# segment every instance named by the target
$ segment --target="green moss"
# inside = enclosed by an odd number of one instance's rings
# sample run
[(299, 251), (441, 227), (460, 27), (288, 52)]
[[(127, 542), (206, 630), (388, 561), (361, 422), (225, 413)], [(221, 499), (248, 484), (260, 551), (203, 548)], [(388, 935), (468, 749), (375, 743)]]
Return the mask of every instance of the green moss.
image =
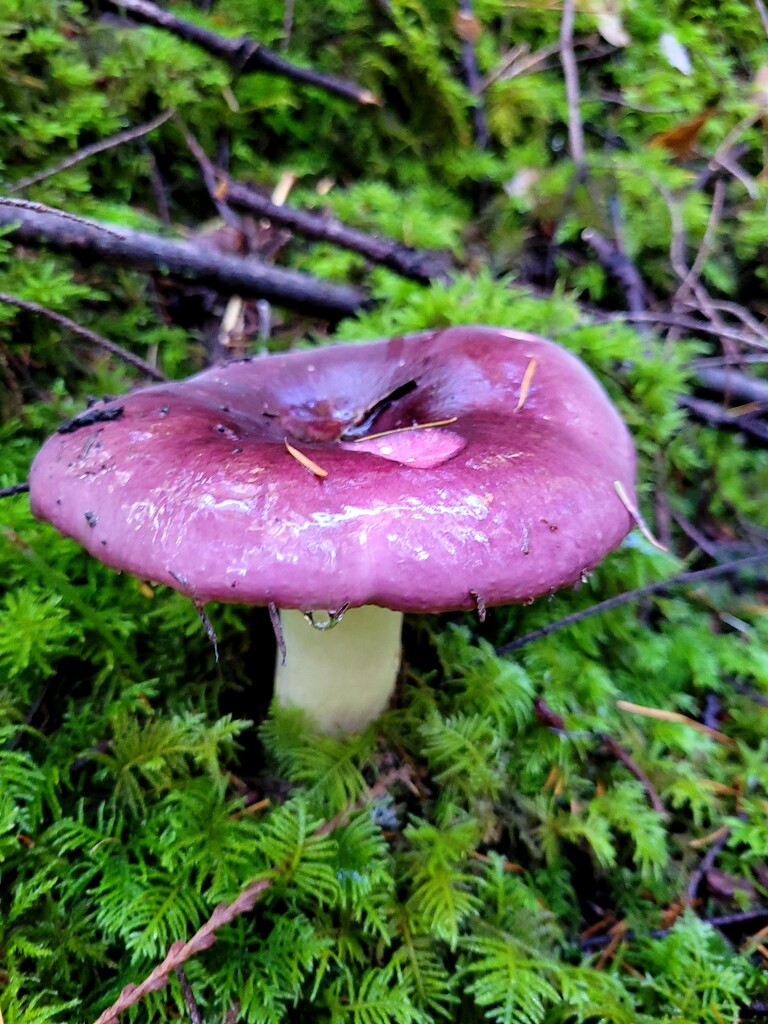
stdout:
[[(89, 145), (174, 107), (211, 155), (225, 142), (232, 173), (269, 191), (287, 170), (299, 176), (291, 199), (410, 245), (448, 249), (459, 266), (451, 280), (424, 288), (338, 249), (294, 238), (276, 257), (290, 267), (368, 286), (377, 304), (337, 327), (334, 338), (350, 340), (478, 321), (547, 334), (583, 357), (618, 404), (637, 441), (642, 511), (668, 513), (674, 553), (662, 554), (636, 532), (580, 587), (526, 607), (491, 609), (485, 624), (465, 615), (412, 619), (406, 631), (407, 678), (392, 709), (357, 738), (315, 737), (297, 714), (268, 710), (274, 652), (268, 625), (247, 608), (211, 607), (221, 658), (218, 664), (193, 606), (178, 594), (111, 572), (31, 516), (25, 496), (1, 499), (0, 540), (0, 1006), (5, 1024), (88, 1022), (254, 879), (267, 885), (255, 909), (220, 930), (217, 943), (184, 964), (203, 1020), (274, 1024), (289, 1019), (346, 1024), (498, 1021), (502, 1024), (714, 1024), (741, 1019), (768, 997), (757, 951), (739, 942), (765, 920), (723, 932), (699, 919), (765, 906), (768, 623), (758, 571), (613, 608), (499, 657), (497, 647), (594, 602), (673, 575), (697, 556), (674, 517), (741, 551), (765, 535), (768, 461), (764, 445), (691, 419), (677, 399), (692, 389), (691, 359), (720, 352), (706, 341), (660, 340), (606, 316), (624, 309), (626, 296), (581, 240), (585, 228), (618, 233), (657, 303), (664, 304), (681, 283), (669, 259), (676, 213), (689, 267), (708, 229), (712, 192), (696, 180), (730, 129), (752, 110), (753, 76), (768, 57), (758, 10), (746, 1), (623, 5), (629, 46), (579, 63), (589, 176), (576, 184), (567, 151), (567, 102), (557, 53), (560, 13), (547, 5), (478, 0), (480, 73), (493, 72), (511, 45), (553, 52), (525, 74), (495, 80), (482, 93), (492, 141), (485, 152), (475, 147), (452, 5), (440, 0), (298, 4), (285, 53), (294, 62), (349, 76), (381, 96), (383, 106), (362, 108), (264, 72), (242, 76), (162, 31), (117, 22), (71, 0), (7, 0), (0, 14), (5, 68), (0, 86), (0, 171), (6, 188)], [(0, 289), (63, 313), (178, 376), (197, 370), (224, 304), (206, 291), (131, 271), (18, 247), (0, 238)], [(137, 382), (132, 371), (41, 317), (0, 305), (0, 488), (23, 480), (39, 442), (95, 394), (119, 393)], [(100, 153), (27, 189), (23, 196), (117, 223), (160, 231), (158, 187), (176, 225), (193, 230), (216, 214), (177, 125), (170, 120), (142, 141)], [(765, 191), (760, 123), (740, 138), (746, 182), (725, 178), (723, 215), (702, 262), (702, 277), (715, 298), (745, 303), (764, 277)], [(283, 2), (222, 0), (208, 13), (189, 5), (182, 15), (229, 35), (250, 32), (279, 50), (285, 31)], [(697, 904), (673, 920), (710, 840), (730, 828), (716, 862), (733, 896), (701, 884)], [(176, 977), (124, 1016), (167, 1024), (188, 1016)], [(327, 342), (329, 328), (276, 308), (274, 347)], [(711, 109), (691, 158), (679, 159), (649, 140)], [(616, 704), (619, 699), (700, 719), (708, 706), (732, 744), (678, 721), (638, 716)], [(690, 76), (671, 67), (658, 41), (671, 32), (692, 57)], [(595, 14), (580, 9), (576, 29), (594, 51)], [(625, 941), (608, 944), (615, 921), (627, 929)], [(387, 793), (368, 791), (381, 777), (393, 779)]]

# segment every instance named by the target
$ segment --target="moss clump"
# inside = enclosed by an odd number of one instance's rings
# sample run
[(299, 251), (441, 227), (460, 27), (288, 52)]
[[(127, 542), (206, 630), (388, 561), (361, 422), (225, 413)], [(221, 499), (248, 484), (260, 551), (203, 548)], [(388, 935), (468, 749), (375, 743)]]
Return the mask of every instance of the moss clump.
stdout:
[[(405, 638), (408, 676), (391, 710), (358, 737), (315, 737), (294, 714), (268, 711), (274, 648), (265, 615), (237, 607), (210, 607), (222, 657), (217, 664), (193, 606), (181, 596), (107, 570), (30, 516), (24, 496), (2, 499), (0, 536), (0, 1008), (6, 1024), (89, 1022), (250, 883), (265, 882), (256, 907), (219, 930), (217, 943), (185, 961), (184, 971), (203, 1021), (271, 1024), (290, 1019), (355, 1024), (491, 1021), (503, 1024), (714, 1024), (761, 1019), (768, 997), (758, 930), (768, 921), (766, 737), (768, 733), (768, 624), (761, 567), (623, 605), (499, 655), (512, 639), (611, 596), (763, 545), (768, 455), (758, 436), (713, 428), (679, 403), (695, 392), (695, 360), (721, 354), (708, 335), (658, 338), (610, 318), (627, 304), (624, 291), (581, 239), (589, 226), (621, 242), (656, 305), (669, 312), (686, 263), (733, 330), (764, 314), (750, 299), (764, 274), (765, 180), (756, 87), (768, 54), (758, 10), (749, 3), (632, 3), (622, 13), (627, 45), (607, 51), (600, 5), (577, 13), (576, 34), (589, 174), (577, 179), (567, 152), (568, 107), (557, 53), (560, 11), (478, 0), (476, 49), (491, 143), (476, 147), (453, 6), (439, 1), (297, 5), (292, 25), (283, 3), (222, 0), (209, 12), (184, 7), (183, 15), (227, 34), (251, 33), (297, 62), (349, 75), (382, 97), (383, 106), (358, 109), (315, 88), (266, 74), (237, 75), (168, 32), (130, 24), (73, 0), (7, 0), (0, 16), (5, 68), (0, 88), (0, 171), (7, 189), (96, 141), (174, 107), (208, 152), (267, 191), (289, 170), (298, 177), (291, 199), (414, 246), (447, 248), (459, 267), (451, 281), (424, 287), (368, 265), (357, 254), (293, 237), (274, 250), (284, 265), (368, 287), (377, 305), (332, 328), (275, 308), (269, 347), (281, 348), (481, 321), (547, 334), (582, 355), (603, 381), (637, 438), (643, 510), (669, 535), (666, 555), (635, 533), (579, 589), (524, 608), (493, 609), (484, 624), (463, 615), (410, 620)], [(229, 299), (182, 282), (16, 246), (0, 238), (0, 291), (43, 303), (180, 376), (202, 366)], [(84, 405), (86, 394), (118, 393), (136, 382), (130, 371), (44, 318), (0, 304), (0, 488), (23, 480), (39, 441)], [(143, 138), (96, 154), (21, 190), (24, 197), (120, 224), (195, 232), (216, 212), (175, 120)], [(190, 1018), (178, 977), (123, 1017), (167, 1024)], [(708, 161), (741, 118), (737, 173), (721, 175), (719, 218)], [(683, 155), (658, 139), (704, 114), (693, 150)], [(692, 63), (688, 74), (674, 67), (659, 40), (667, 33)], [(686, 717), (655, 719), (631, 713), (621, 701)], [(248, 306), (245, 347), (257, 344), (254, 306)]]

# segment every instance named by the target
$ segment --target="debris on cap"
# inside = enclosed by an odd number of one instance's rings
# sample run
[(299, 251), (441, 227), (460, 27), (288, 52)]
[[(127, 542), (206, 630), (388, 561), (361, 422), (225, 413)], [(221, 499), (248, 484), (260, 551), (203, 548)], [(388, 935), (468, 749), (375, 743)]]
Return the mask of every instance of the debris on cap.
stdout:
[(601, 386), (581, 361), (551, 341), (519, 332), (486, 327), (458, 327), (361, 344), (346, 344), (225, 363), (183, 381), (156, 385), (95, 405), (45, 442), (28, 475), (32, 510), (110, 566), (185, 591), (198, 603), (214, 600), (311, 609), (374, 604), (401, 611), (457, 610), (524, 601), (579, 580), (625, 537), (634, 522), (616, 487), (633, 501), (635, 457), (629, 433)]

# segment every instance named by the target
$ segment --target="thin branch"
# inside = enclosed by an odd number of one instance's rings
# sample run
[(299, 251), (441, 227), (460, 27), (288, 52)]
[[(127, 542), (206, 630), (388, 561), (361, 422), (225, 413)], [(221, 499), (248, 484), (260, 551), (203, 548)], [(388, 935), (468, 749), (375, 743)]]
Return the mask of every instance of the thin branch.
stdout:
[(267, 606), (270, 621), (275, 637), (277, 649), (280, 655), (281, 663), (282, 667), (286, 666), (287, 647), (277, 607), (274, 602), (269, 602)]
[[(719, 368), (732, 369), (734, 364), (733, 357), (724, 355), (718, 356), (714, 356), (704, 355), (687, 363), (688, 367), (696, 372), (710, 368)], [(763, 365), (768, 364), (768, 355), (764, 354), (739, 354), (738, 359), (739, 366), (750, 365)]]
[(599, 261), (624, 289), (628, 308), (631, 313), (643, 313), (647, 307), (645, 287), (637, 267), (616, 244), (603, 237), (597, 230), (589, 228), (582, 231), (582, 238), (594, 251)]
[(280, 205), (248, 186), (233, 180), (222, 170), (214, 165), (190, 133), (184, 131), (188, 146), (200, 165), (209, 190), (213, 186), (213, 195), (225, 200), (233, 207), (248, 210), (275, 223), (283, 225), (305, 237), (334, 244), (353, 251), (406, 277), (425, 283), (447, 279), (450, 263), (449, 257), (428, 251), (417, 250), (387, 238), (371, 235), (327, 216), (301, 210), (286, 204)]
[(719, 299), (715, 300), (710, 298), (709, 305), (712, 310), (734, 317), (761, 339), (764, 343), (768, 344), (768, 329), (745, 307), (729, 300)]
[(768, 442), (768, 424), (760, 418), (759, 411), (740, 412), (724, 408), (720, 403), (698, 398), (693, 396), (681, 395), (678, 399), (679, 404), (701, 419), (714, 426), (721, 426), (743, 431), (763, 442)]
[(759, 14), (766, 35), (768, 35), (768, 11), (763, 1), (764, 0), (755, 0), (755, 5)]
[(116, 238), (124, 238), (123, 234), (114, 228), (89, 219), (83, 218), (74, 214), (37, 202), (0, 196), (0, 206), (15, 209), (47, 214), (83, 225), (94, 227)]
[[(483, 78), (478, 85), (478, 91), (482, 92), (497, 81), (505, 81), (532, 73), (553, 70), (557, 67), (557, 63), (548, 64), (548, 61), (559, 54), (560, 46), (559, 42), (530, 53), (525, 43), (515, 47), (502, 56), (500, 64)], [(588, 52), (575, 57), (576, 64), (600, 59), (605, 56), (616, 52), (616, 47), (611, 44), (594, 45), (594, 35), (573, 40), (574, 52), (577, 46), (589, 46)], [(665, 110), (660, 112), (669, 113)]]
[(274, 883), (273, 877), (259, 879), (246, 887), (230, 904), (222, 903), (217, 906), (209, 919), (187, 942), (179, 941), (172, 944), (164, 960), (138, 985), (130, 984), (123, 989), (115, 1003), (98, 1017), (94, 1024), (116, 1024), (119, 1015), (137, 1003), (149, 993), (163, 988), (172, 972), (193, 956), (207, 949), (215, 943), (217, 931), (240, 915), (249, 912), (258, 900)]
[(717, 561), (719, 555), (717, 543), (712, 541), (695, 526), (678, 512), (673, 512), (672, 517), (684, 534), (705, 554), (714, 561)]
[(283, 16), (283, 36), (281, 42), (281, 49), (286, 50), (290, 44), (293, 27), (295, 8), (294, 0), (285, 0)]
[(604, 733), (600, 733), (598, 736), (604, 747), (641, 783), (653, 810), (666, 817), (667, 813), (660, 796), (647, 775), (615, 739)]
[(750, 377), (729, 366), (721, 368), (701, 366), (694, 369), (697, 379), (702, 385), (710, 390), (715, 391), (727, 398), (733, 398), (745, 402), (758, 402), (768, 405), (768, 381)]
[(23, 190), (52, 176), (70, 168), (94, 155), (125, 143), (139, 139), (153, 131), (169, 120), (173, 113), (173, 110), (164, 112), (146, 123), (120, 132), (105, 139), (82, 148), (51, 167), (15, 182), (10, 185), (8, 191), (15, 192)]
[(681, 725), (695, 730), (727, 746), (732, 746), (735, 742), (732, 738), (718, 729), (714, 729), (695, 719), (678, 711), (637, 704), (633, 702), (622, 700), (617, 700), (615, 705), (618, 710), (652, 719)]
[(32, 301), (26, 300), (4, 293), (0, 293), (0, 303), (17, 307), (26, 311), (43, 316), (85, 339), (139, 370), (146, 375), (158, 381), (163, 381), (167, 379), (163, 373), (140, 357), (98, 334), (78, 324), (69, 318)]
[(149, 163), (148, 174), (157, 209), (158, 216), (164, 225), (171, 226), (170, 206), (167, 190), (156, 158), (151, 148), (143, 138), (140, 142), (140, 148)]
[(0, 199), (0, 227), (12, 228), (5, 236), (12, 240), (71, 253), (81, 259), (98, 259), (146, 270), (187, 277), (208, 285), (223, 293), (270, 299), (278, 304), (332, 320), (355, 313), (370, 304), (368, 296), (360, 289), (328, 283), (301, 272), (273, 267), (255, 259), (224, 254), (205, 244), (166, 238), (147, 232), (125, 228), (118, 237), (108, 237), (100, 224), (92, 222), (72, 224), (60, 217), (28, 209), (5, 210)]
[(9, 486), (10, 487), (0, 488), (0, 498), (3, 498), (29, 492), (29, 484), (25, 480), (25, 482)]
[(320, 88), (327, 92), (363, 105), (378, 105), (379, 101), (375, 94), (351, 81), (292, 64), (276, 52), (247, 36), (233, 38), (222, 36), (210, 30), (182, 19), (149, 0), (106, 0), (110, 5), (119, 9), (137, 21), (164, 29), (184, 40), (195, 44), (214, 56), (225, 61), (238, 74), (260, 71), (279, 75)]
[[(252, 910), (257, 901), (276, 883), (278, 873), (272, 872), (269, 877), (260, 878), (246, 886), (231, 903), (221, 903), (214, 910), (211, 916), (188, 941), (178, 941), (172, 944), (164, 960), (138, 985), (129, 984), (121, 992), (117, 1000), (97, 1018), (94, 1024), (117, 1024), (119, 1015), (135, 1005), (149, 993), (163, 988), (167, 982), (170, 974), (178, 970), (187, 960), (209, 948), (216, 942), (218, 930), (239, 916)], [(319, 826), (315, 833), (320, 836), (329, 834), (344, 823), (349, 814), (384, 795), (390, 786), (397, 782), (412, 785), (408, 765), (387, 773), (368, 789), (365, 795)]]
[(711, 207), (705, 232), (700, 246), (692, 265), (672, 298), (672, 306), (679, 302), (690, 287), (693, 281), (698, 279), (702, 268), (712, 249), (716, 232), (722, 216), (725, 190), (723, 180), (718, 178), (715, 182)]
[[(496, 67), (477, 83), (477, 92), (481, 93), (498, 80), (504, 80), (508, 77), (514, 77), (519, 73), (514, 66), (520, 58), (530, 58), (528, 44), (516, 44), (505, 53)], [(538, 60), (544, 60), (558, 52), (559, 46), (555, 44), (544, 51), (540, 51), (534, 55)]]
[(533, 641), (575, 624), (593, 616), (652, 595), (662, 594), (682, 586), (696, 585), (722, 576), (735, 575), (744, 570), (768, 561), (768, 550), (750, 556), (700, 570), (683, 573), (669, 579), (624, 592), (568, 615), (496, 648), (496, 655), (502, 656), (512, 653)]
[(472, 8), (472, 0), (459, 0), (459, 7), (455, 22), (461, 41), (461, 52), (465, 83), (469, 92), (474, 96), (474, 105), (472, 111), (475, 139), (477, 146), (483, 150), (487, 149), (490, 139), (482, 95), (480, 88), (480, 77), (475, 46), (477, 21)]
[(711, 170), (722, 166), (741, 182), (752, 199), (756, 199), (758, 193), (753, 179), (737, 165), (734, 165), (733, 150), (741, 135), (752, 127), (764, 117), (765, 110), (760, 106), (740, 120), (729, 132), (717, 148), (708, 165)]
[(190, 985), (182, 966), (178, 966), (174, 969), (179, 982), (185, 1004), (189, 1013), (192, 1024), (202, 1024), (202, 1019)]
[(583, 169), (585, 161), (584, 138), (580, 107), (580, 96), (578, 72), (574, 49), (573, 29), (574, 25), (574, 0), (564, 0), (560, 32), (560, 54), (566, 90), (568, 113), (568, 131), (570, 155), (579, 170)]
[[(666, 817), (667, 812), (655, 788), (646, 774), (620, 745), (617, 741), (605, 733), (578, 733), (597, 739), (602, 745), (605, 750), (623, 764), (632, 775), (640, 781), (646, 791), (650, 803), (653, 809)], [(536, 696), (533, 702), (534, 713), (537, 719), (550, 730), (560, 735), (567, 737), (571, 734), (566, 730), (564, 718), (547, 705), (543, 698)]]
[[(699, 918), (702, 922), (716, 928), (721, 928), (748, 923), (768, 917), (768, 907), (754, 910), (707, 918)], [(596, 949), (608, 945), (613, 939), (612, 934), (586, 937), (578, 943), (582, 950)], [(666, 928), (653, 930), (648, 934), (650, 938), (662, 938), (668, 935), (672, 929)], [(629, 941), (635, 938), (633, 931), (628, 931), (622, 937), (622, 941)]]
[(638, 323), (651, 323), (667, 325), (689, 331), (700, 332), (713, 335), (725, 340), (733, 341), (748, 346), (768, 351), (768, 343), (752, 333), (727, 326), (716, 324), (706, 320), (697, 319), (693, 316), (663, 312), (627, 313), (604, 313), (597, 312), (594, 318), (599, 321), (626, 320)]
[(239, 218), (233, 211), (226, 200), (227, 189), (225, 185), (220, 188), (216, 169), (194, 135), (180, 118), (176, 118), (176, 125), (183, 135), (187, 146), (199, 164), (207, 191), (212, 202), (223, 221), (239, 230), (243, 229)]
[[(707, 873), (714, 867), (717, 858), (727, 844), (732, 832), (732, 827), (726, 826), (722, 830), (715, 841), (711, 844), (695, 871), (690, 876), (685, 895), (686, 904), (693, 904), (697, 898), (698, 890)], [(743, 813), (738, 816), (742, 820), (746, 819)]]

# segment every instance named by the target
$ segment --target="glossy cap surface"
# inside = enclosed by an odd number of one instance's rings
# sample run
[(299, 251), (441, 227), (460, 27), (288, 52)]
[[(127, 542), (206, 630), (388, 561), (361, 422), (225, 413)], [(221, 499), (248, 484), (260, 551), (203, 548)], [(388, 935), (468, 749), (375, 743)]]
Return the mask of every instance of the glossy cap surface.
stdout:
[(457, 327), (370, 343), (341, 345), (227, 363), (181, 381), (149, 387), (90, 408), (47, 440), (34, 461), (29, 477), (32, 512), (79, 542), (99, 560), (143, 578), (168, 584), (200, 601), (216, 600), (308, 609), (374, 604), (405, 611), (438, 611), (523, 601), (578, 580), (622, 540), (633, 524), (614, 487), (618, 480), (628, 495), (634, 494), (635, 455), (629, 433), (608, 397), (583, 362), (552, 342), (519, 332), (483, 327)]

